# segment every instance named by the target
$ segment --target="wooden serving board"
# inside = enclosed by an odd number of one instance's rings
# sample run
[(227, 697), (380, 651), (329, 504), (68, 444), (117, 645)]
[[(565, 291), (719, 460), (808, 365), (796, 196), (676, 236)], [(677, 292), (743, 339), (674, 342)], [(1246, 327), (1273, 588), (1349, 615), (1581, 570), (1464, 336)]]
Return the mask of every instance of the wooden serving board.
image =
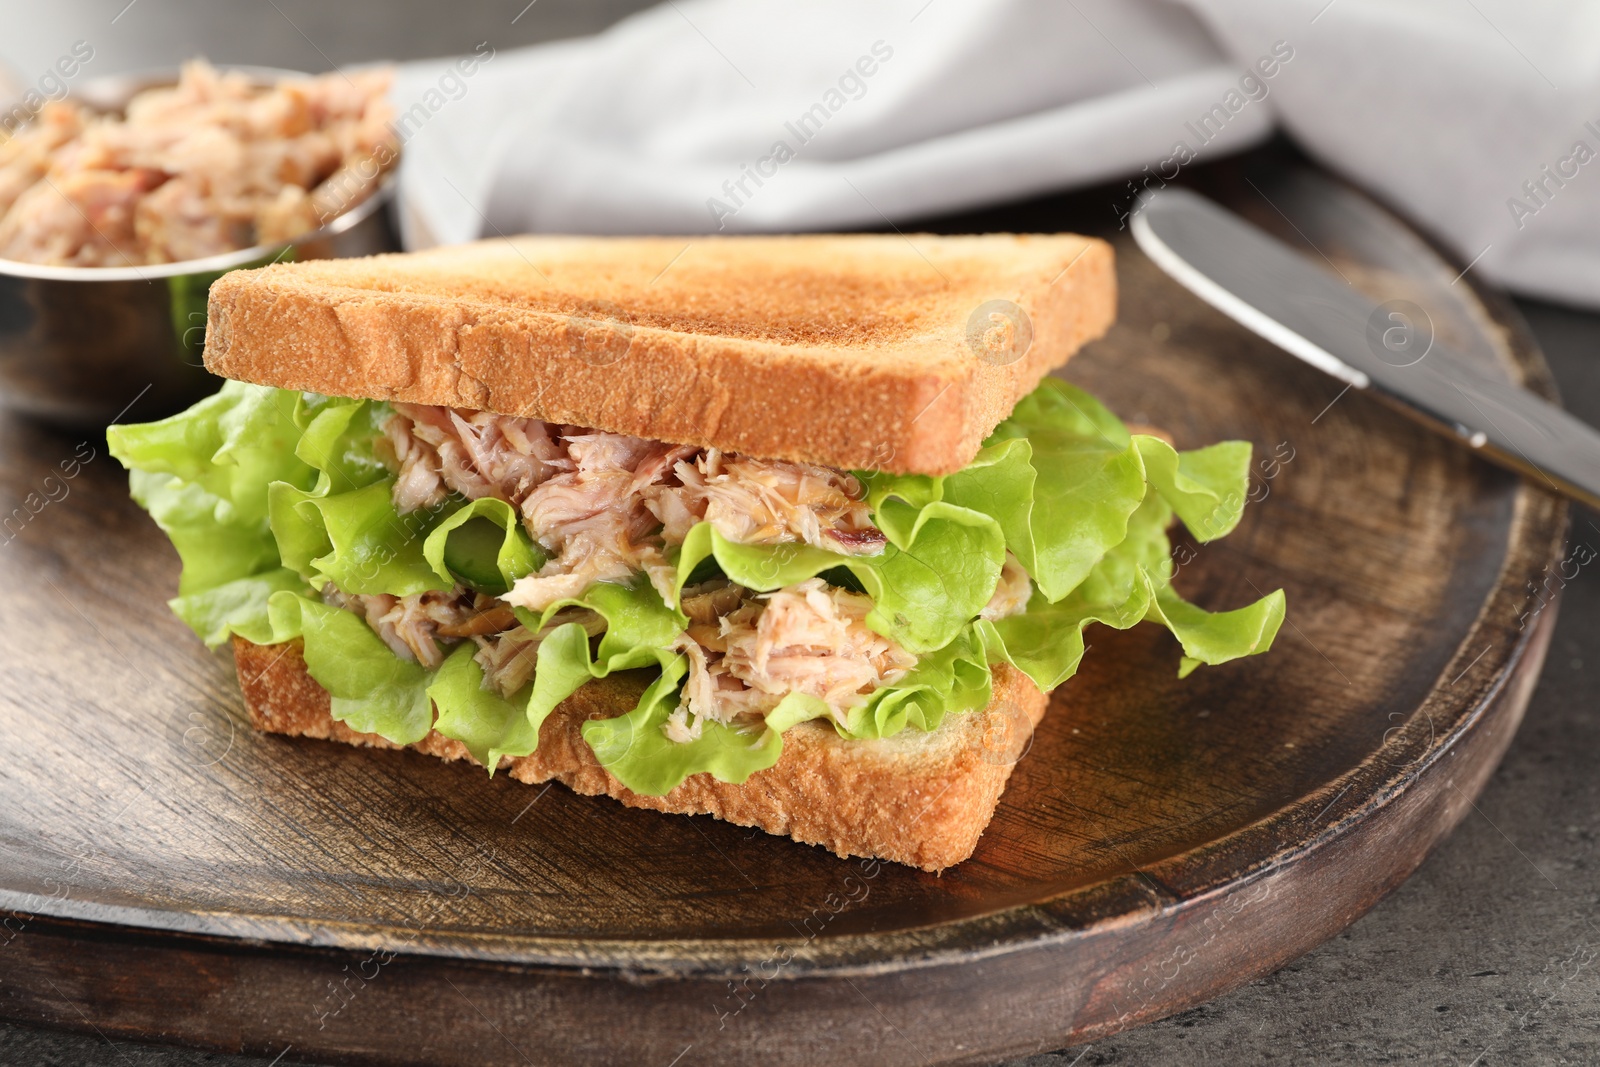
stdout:
[[(411, 1064), (646, 1063), (990, 1062), (1094, 1037), (1183, 1009), (1277, 968), (1342, 929), (1406, 877), (1471, 804), (1517, 727), (1551, 630), (1566, 506), (1258, 341), (1187, 295), (1118, 235), (1123, 322), (1066, 372), (1130, 420), (1166, 427), (1184, 448), (1240, 436), (1257, 444), (1256, 500), (1236, 534), (1209, 547), (1180, 542), (1178, 588), (1210, 608), (1234, 607), (1283, 586), (1289, 618), (1271, 654), (1177, 678), (1178, 647), (1155, 627), (1093, 632), (1084, 671), (1058, 692), (973, 859), (942, 875), (852, 860), (708, 819), (658, 815), (406, 754), (256, 735), (245, 725), (229, 661), (207, 654), (162, 604), (175, 589), (176, 557), (126, 495), (124, 475), (96, 443), (0, 421), (0, 500), (20, 506), (0, 540), (0, 910), (0, 1016), (104, 1033), (307, 1059)], [(1213, 194), (1325, 255), (1362, 288), (1422, 305), (1454, 346), (1549, 395), (1546, 369), (1524, 334), (1424, 245), (1360, 197), (1306, 174), (1213, 173)], [(1063, 201), (1019, 221), (1040, 229), (1103, 229), (1106, 204)]]

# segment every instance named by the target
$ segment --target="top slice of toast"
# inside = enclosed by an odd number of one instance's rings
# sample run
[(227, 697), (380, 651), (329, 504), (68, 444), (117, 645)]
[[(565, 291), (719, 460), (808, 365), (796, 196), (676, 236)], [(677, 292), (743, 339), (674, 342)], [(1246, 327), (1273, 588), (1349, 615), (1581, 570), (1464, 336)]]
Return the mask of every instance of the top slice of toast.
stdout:
[(931, 474), (952, 473), (971, 461), (986, 436), (1043, 377), (1112, 324), (1116, 298), (1111, 248), (1103, 241), (1072, 235), (942, 236), (917, 234), (670, 238), (518, 237), (407, 254), (286, 264), (227, 274), (211, 286), (205, 363), (228, 378), (326, 394), (462, 407), (826, 466)]

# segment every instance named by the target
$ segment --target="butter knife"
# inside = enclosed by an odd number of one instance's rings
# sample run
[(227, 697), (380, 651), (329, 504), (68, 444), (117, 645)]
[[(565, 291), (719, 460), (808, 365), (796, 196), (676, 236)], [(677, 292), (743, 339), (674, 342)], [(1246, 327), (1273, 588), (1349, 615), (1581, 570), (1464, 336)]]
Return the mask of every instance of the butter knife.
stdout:
[(1129, 225), (1139, 246), (1161, 269), (1203, 300), (1253, 332), (1356, 389), (1368, 390), (1418, 421), (1457, 440), (1494, 462), (1593, 507), (1600, 507), (1600, 432), (1524, 389), (1478, 368), (1416, 322), (1422, 310), (1401, 300), (1380, 304), (1332, 273), (1207, 198), (1182, 188), (1166, 188), (1143, 196)]

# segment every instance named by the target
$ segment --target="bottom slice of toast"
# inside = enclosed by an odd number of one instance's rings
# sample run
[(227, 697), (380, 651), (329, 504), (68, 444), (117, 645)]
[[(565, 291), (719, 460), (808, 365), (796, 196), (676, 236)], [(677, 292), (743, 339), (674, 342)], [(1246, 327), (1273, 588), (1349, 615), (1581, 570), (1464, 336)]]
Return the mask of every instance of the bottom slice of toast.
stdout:
[[(927, 733), (911, 727), (883, 740), (845, 740), (824, 722), (806, 722), (786, 732), (780, 761), (737, 785), (702, 773), (690, 777), (663, 797), (635, 794), (601, 766), (579, 733), (584, 720), (615, 717), (632, 709), (650, 679), (647, 672), (628, 672), (588, 683), (555, 709), (541, 726), (537, 751), (502, 763), (501, 769), (520, 782), (539, 783), (554, 779), (583, 794), (611, 796), (626, 805), (673, 813), (704, 814), (824, 847), (841, 856), (871, 856), (938, 872), (969, 857), (990, 821), (1016, 760), (1026, 752), (1048, 699), (1025, 675), (1003, 664), (994, 669), (994, 697), (984, 710), (947, 716), (939, 729)], [(384, 748), (401, 747), (376, 735), (358, 732), (331, 717), (329, 694), (307, 673), (299, 641), (265, 647), (234, 637), (233, 648), (246, 708), (257, 730)], [(461, 743), (433, 732), (410, 748), (442, 759), (475, 761)]]

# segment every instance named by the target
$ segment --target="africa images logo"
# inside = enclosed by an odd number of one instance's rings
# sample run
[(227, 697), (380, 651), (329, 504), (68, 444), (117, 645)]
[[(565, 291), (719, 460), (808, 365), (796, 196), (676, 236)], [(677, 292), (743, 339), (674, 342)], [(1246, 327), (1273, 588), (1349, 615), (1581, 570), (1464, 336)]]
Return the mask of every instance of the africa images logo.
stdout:
[(1147, 164), (1139, 177), (1127, 181), (1128, 194), (1119, 211), (1119, 228), (1125, 227), (1131, 218), (1143, 208), (1140, 194), (1155, 188), (1163, 188), (1178, 176), (1181, 168), (1198, 159), (1201, 150), (1219, 137), (1230, 122), (1248, 106), (1265, 100), (1270, 93), (1270, 83), (1295, 56), (1295, 49), (1285, 40), (1277, 40), (1268, 54), (1261, 56), (1216, 103), (1195, 118), (1184, 123), (1184, 131), (1196, 141), (1192, 147), (1187, 138), (1176, 140), (1170, 154), (1156, 165), (1154, 172)]
[(975, 356), (984, 362), (997, 366), (1009, 365), (1022, 358), (1030, 348), (1033, 340), (1033, 330), (1030, 318), (1020, 306), (1010, 300), (992, 299), (976, 307), (969, 316), (965, 333), (967, 344)]
[(834, 85), (825, 90), (818, 99), (796, 117), (783, 123), (784, 129), (796, 141), (792, 146), (787, 138), (776, 139), (766, 154), (751, 163), (740, 164), (740, 174), (723, 182), (721, 192), (726, 199), (711, 197), (706, 200), (707, 210), (718, 231), (726, 228), (727, 219), (737, 215), (769, 179), (776, 175), (781, 167), (796, 158), (801, 148), (814, 140), (828, 122), (852, 101), (861, 99), (868, 90), (868, 82), (894, 55), (894, 48), (881, 39), (870, 45), (869, 54), (860, 55), (854, 64), (843, 71)]

